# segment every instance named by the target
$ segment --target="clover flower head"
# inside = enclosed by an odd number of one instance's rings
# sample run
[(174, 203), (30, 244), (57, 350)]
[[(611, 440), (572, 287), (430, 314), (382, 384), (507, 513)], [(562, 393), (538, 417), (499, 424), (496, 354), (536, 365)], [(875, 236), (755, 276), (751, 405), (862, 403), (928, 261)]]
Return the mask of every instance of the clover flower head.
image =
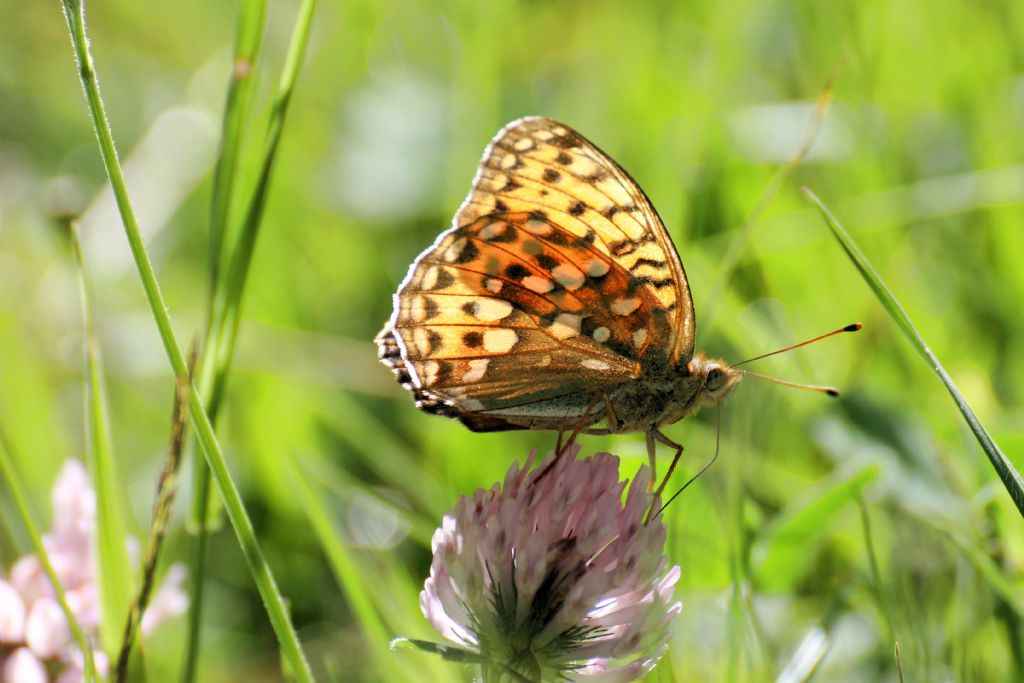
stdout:
[[(27, 683), (75, 683), (84, 680), (84, 658), (76, 643), (49, 579), (36, 555), (27, 555), (16, 561), (5, 574), (0, 566), (0, 682)], [(54, 485), (51, 496), (54, 513), (52, 527), (42, 540), (71, 610), (88, 637), (97, 639), (101, 616), (95, 553), (96, 499), (84, 466), (78, 460), (68, 460), (62, 469)], [(188, 598), (182, 586), (185, 576), (185, 567), (175, 565), (153, 597), (143, 617), (142, 630), (147, 633), (163, 620), (182, 613), (187, 607)], [(99, 674), (106, 676), (110, 661), (103, 652), (94, 649), (94, 661)]]
[(673, 588), (679, 577), (679, 567), (669, 567), (664, 551), (665, 527), (659, 515), (646, 519), (649, 510), (660, 508), (649, 490), (649, 469), (643, 467), (629, 486), (619, 480), (619, 458), (605, 452), (577, 461), (577, 444), (556, 459), (552, 453), (532, 472), (533, 453), (521, 468), (514, 463), (501, 483), (459, 500), (432, 538), (433, 558), (430, 575), (421, 594), (421, 607), (429, 622), (446, 638), (478, 654), (501, 672), (513, 671), (527, 680), (631, 681), (652, 669), (667, 647), (670, 623), (682, 606), (673, 600)]

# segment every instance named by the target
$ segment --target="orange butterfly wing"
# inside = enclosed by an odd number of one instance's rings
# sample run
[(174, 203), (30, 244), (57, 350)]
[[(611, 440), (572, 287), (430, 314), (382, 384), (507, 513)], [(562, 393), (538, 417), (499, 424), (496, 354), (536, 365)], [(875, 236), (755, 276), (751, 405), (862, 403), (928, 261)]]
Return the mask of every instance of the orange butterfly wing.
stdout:
[[(689, 359), (693, 349), (693, 311), (684, 272), (665, 229), (647, 198), (626, 173), (598, 149), (569, 128), (548, 119), (526, 117), (505, 127), (486, 150), (471, 192), (455, 216), (452, 227), (416, 259), (395, 297), (395, 313), (378, 338), (381, 354), (424, 410), (458, 417), (473, 429), (536, 428), (572, 428), (597, 394), (640, 377), (647, 354)], [(603, 406), (590, 417), (601, 418)]]

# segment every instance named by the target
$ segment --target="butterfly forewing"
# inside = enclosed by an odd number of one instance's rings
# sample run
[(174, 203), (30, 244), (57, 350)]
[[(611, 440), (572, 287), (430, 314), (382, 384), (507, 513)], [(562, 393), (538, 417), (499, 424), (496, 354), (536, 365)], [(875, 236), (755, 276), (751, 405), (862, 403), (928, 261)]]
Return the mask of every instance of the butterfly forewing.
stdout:
[(694, 354), (695, 324), (692, 301), (684, 270), (672, 241), (655, 209), (638, 184), (613, 160), (592, 143), (566, 125), (544, 117), (525, 117), (509, 124), (498, 133), (485, 151), (473, 187), (454, 218), (453, 225), (465, 225), (481, 216), (499, 212), (542, 211), (558, 225), (578, 236), (595, 235), (594, 247), (612, 257), (636, 278), (653, 289), (664, 310), (669, 314), (671, 338), (666, 341), (676, 362), (684, 362)]
[[(378, 338), (382, 357), (415, 395), (421, 408), (458, 417), (474, 429), (529, 428), (571, 428), (599, 394), (641, 377), (645, 359), (656, 353), (686, 360), (693, 352), (693, 312), (685, 276), (664, 227), (644, 194), (615, 163), (575, 132), (549, 119), (529, 118), (508, 125), (486, 150), (473, 189), (454, 218), (454, 226), (418, 257), (396, 295), (394, 316)], [(601, 417), (603, 404), (591, 416)]]

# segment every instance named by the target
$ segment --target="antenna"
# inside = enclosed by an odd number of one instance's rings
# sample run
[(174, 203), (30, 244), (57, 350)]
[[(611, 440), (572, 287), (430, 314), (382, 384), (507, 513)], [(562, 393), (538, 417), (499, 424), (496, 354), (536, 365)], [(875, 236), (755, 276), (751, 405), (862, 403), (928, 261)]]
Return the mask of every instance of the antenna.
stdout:
[(797, 383), (775, 378), (748, 370), (742, 370), (743, 375), (750, 375), (774, 383), (794, 388), (804, 389), (821, 392), (833, 397), (839, 397), (839, 391), (833, 387), (813, 385)]
[[(747, 363), (800, 348), (844, 332), (854, 332), (860, 330), (863, 326), (860, 322), (856, 322), (800, 343), (747, 359), (731, 365), (734, 368)], [(756, 375), (756, 373), (748, 373), (773, 381), (777, 381), (782, 384), (789, 384), (780, 380), (773, 380), (762, 375)], [(795, 386), (804, 386), (802, 385), (792, 385)]]

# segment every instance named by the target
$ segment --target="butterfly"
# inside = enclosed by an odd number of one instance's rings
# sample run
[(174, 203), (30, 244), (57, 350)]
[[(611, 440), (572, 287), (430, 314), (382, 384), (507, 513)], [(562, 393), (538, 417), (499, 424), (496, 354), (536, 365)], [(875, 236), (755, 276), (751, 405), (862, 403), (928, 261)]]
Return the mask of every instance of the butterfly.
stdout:
[(425, 412), (456, 418), (473, 431), (536, 429), (600, 434), (645, 433), (653, 472), (655, 441), (682, 451), (660, 428), (725, 399), (747, 373), (694, 350), (696, 322), (692, 298), (683, 265), (662, 220), (641, 188), (614, 160), (569, 126), (545, 117), (524, 117), (504, 126), (485, 149), (470, 191), (446, 232), (416, 258), (394, 296), (394, 312), (376, 339), (380, 357)]

